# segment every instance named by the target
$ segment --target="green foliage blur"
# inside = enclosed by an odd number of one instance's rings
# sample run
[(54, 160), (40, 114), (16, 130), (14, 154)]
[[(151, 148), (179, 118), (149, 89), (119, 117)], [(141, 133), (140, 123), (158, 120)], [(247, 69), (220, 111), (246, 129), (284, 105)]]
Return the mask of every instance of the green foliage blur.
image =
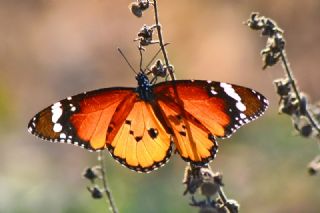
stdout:
[[(0, 209), (0, 213), (75, 213), (108, 212), (104, 200), (93, 200), (85, 187), (90, 184), (80, 176), (85, 168), (97, 164), (97, 155), (73, 146), (43, 142), (27, 133), (27, 123), (34, 114), (45, 107), (65, 97), (97, 88), (116, 86), (136, 86), (134, 76), (115, 49), (121, 47), (134, 66), (138, 67), (139, 54), (133, 40), (143, 23), (153, 24), (152, 11), (148, 12), (140, 19), (133, 16), (127, 8), (130, 1), (40, 0), (0, 1)], [(259, 52), (266, 42), (242, 24), (253, 10), (275, 19), (285, 31), (288, 55), (301, 89), (309, 94), (313, 102), (320, 98), (319, 87), (318, 57), (320, 53), (319, 31), (320, 2), (316, 0), (296, 1), (287, 0), (253, 1), (239, 0), (159, 1), (160, 20), (164, 28), (165, 41), (172, 43), (168, 46), (170, 60), (174, 64), (178, 79), (206, 79), (229, 82), (253, 88), (266, 95), (270, 101), (270, 107), (266, 115), (242, 128), (229, 139), (219, 141), (220, 148), (216, 159), (211, 165), (214, 171), (221, 171), (224, 176), (225, 190), (229, 198), (236, 199), (241, 205), (241, 212), (278, 213), (317, 213), (320, 208), (319, 177), (309, 177), (306, 165), (320, 151), (314, 141), (295, 136), (290, 119), (283, 115), (278, 115), (278, 98), (274, 92), (272, 81), (282, 75), (281, 67), (277, 66), (262, 72)], [(193, 212), (198, 211), (189, 206), (189, 197), (182, 195), (184, 188), (182, 180), (186, 164), (175, 154), (166, 166), (150, 174), (137, 174), (121, 166), (108, 156), (107, 169), (109, 183), (120, 212), (136, 213)], [(152, 57), (155, 50), (151, 48), (145, 61)]]

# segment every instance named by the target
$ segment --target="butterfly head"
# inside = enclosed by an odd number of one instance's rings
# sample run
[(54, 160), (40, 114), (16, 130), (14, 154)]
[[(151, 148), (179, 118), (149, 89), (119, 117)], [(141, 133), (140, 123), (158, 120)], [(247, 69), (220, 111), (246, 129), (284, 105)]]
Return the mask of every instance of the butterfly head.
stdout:
[(144, 72), (139, 72), (136, 77), (137, 83), (138, 81), (138, 86), (136, 90), (139, 95), (139, 96), (142, 100), (149, 101), (153, 99), (152, 90), (152, 86), (147, 76)]

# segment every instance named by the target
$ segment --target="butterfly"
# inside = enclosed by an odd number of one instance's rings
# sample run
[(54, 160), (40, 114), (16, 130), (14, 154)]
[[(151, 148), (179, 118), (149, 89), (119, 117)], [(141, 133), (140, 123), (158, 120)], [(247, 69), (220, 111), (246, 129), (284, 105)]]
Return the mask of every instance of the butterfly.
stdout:
[(28, 126), (29, 132), (47, 141), (73, 144), (91, 151), (108, 149), (113, 158), (125, 166), (137, 172), (149, 172), (162, 166), (168, 161), (173, 151), (173, 143), (178, 154), (186, 161), (199, 166), (207, 164), (214, 158), (218, 150), (217, 138), (224, 138), (228, 137), (243, 125), (261, 116), (268, 106), (268, 101), (262, 94), (249, 88), (221, 82), (198, 80), (184, 80), (166, 81), (159, 83), (152, 83), (144, 72), (140, 72), (135, 76), (138, 84), (137, 88), (120, 87), (106, 88), (82, 93), (62, 100), (42, 110), (31, 119)]

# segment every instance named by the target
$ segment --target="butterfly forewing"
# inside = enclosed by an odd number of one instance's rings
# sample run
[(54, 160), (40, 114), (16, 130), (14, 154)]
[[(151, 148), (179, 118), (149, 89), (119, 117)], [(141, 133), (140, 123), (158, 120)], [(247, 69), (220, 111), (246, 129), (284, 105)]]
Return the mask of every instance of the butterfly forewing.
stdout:
[(111, 119), (121, 101), (137, 95), (132, 88), (111, 88), (93, 91), (76, 95), (60, 101), (46, 108), (33, 117), (29, 123), (28, 128), (29, 132), (45, 140), (56, 142), (68, 143), (80, 146), (90, 150), (97, 150), (105, 148), (106, 129), (107, 129)]

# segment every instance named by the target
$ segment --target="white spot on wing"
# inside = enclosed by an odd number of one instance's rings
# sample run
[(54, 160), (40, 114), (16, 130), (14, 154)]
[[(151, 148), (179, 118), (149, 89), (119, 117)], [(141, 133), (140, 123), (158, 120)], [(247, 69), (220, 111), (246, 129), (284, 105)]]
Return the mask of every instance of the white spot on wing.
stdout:
[(246, 110), (246, 106), (242, 103), (241, 98), (232, 87), (232, 85), (225, 83), (220, 83), (220, 85), (224, 90), (227, 95), (237, 101), (236, 107), (237, 107), (239, 111), (243, 111), (242, 112)]
[(213, 95), (217, 95), (219, 93), (216, 92), (214, 87), (212, 85), (210, 88), (210, 93)]
[(62, 125), (58, 123), (55, 123), (53, 129), (54, 132), (61, 132), (62, 128)]
[(241, 119), (245, 119), (246, 117), (246, 115), (242, 113), (240, 113), (240, 117)]
[(61, 116), (63, 112), (62, 108), (60, 107), (62, 106), (60, 102), (55, 103), (51, 108), (52, 110), (51, 109), (52, 113), (52, 121), (53, 123), (57, 123), (58, 120)]
[(241, 102), (237, 102), (236, 105), (236, 106), (239, 110), (243, 112), (244, 111), (246, 110), (246, 106)]

